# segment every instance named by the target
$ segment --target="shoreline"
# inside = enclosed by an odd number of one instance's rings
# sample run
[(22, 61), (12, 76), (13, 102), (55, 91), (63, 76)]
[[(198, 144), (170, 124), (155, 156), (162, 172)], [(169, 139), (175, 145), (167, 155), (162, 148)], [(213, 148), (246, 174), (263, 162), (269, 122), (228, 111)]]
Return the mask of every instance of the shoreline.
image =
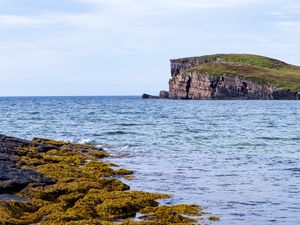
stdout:
[(220, 220), (213, 216), (207, 217), (200, 206), (184, 204), (168, 206), (159, 204), (158, 200), (171, 197), (167, 194), (153, 193), (138, 191), (131, 191), (129, 186), (118, 179), (122, 178), (133, 179), (133, 171), (120, 168), (115, 164), (101, 160), (110, 156), (107, 152), (88, 144), (76, 144), (48, 139), (36, 138), (30, 141), (0, 135), (0, 160), (1, 164), (0, 183), (0, 222), (4, 224), (94, 224), (113, 224), (117, 222), (123, 224), (196, 224), (200, 221), (207, 221)]

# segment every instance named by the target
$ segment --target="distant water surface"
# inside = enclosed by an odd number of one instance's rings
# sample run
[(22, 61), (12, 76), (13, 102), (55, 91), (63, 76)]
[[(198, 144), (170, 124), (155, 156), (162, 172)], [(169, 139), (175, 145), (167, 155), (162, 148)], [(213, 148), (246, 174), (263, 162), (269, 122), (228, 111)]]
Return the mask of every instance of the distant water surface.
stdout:
[(223, 219), (215, 224), (245, 224), (266, 225), (270, 224), (291, 225), (300, 224), (300, 101), (183, 101), (161, 100), (143, 100), (138, 97), (33, 97), (15, 98), (0, 98), (0, 133), (29, 139), (36, 136), (105, 145), (113, 154), (127, 154), (127, 157), (109, 159), (124, 167), (135, 170), (136, 180), (126, 181), (134, 189), (170, 193), (175, 196), (168, 203), (195, 203), (209, 207), (205, 210), (219, 216)]

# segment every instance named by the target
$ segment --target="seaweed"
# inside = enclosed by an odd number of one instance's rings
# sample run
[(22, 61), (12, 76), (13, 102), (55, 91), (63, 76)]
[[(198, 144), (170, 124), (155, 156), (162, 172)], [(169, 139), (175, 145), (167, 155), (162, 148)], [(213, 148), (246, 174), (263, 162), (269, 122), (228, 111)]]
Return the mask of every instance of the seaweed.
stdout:
[[(171, 197), (166, 194), (144, 192), (142, 191), (131, 191), (129, 186), (116, 178), (121, 177), (128, 179), (133, 179), (133, 171), (120, 168), (114, 169), (117, 165), (99, 160), (110, 155), (109, 154), (89, 145), (76, 144), (48, 139), (33, 138), (33, 146), (18, 148), (18, 154), (20, 159), (17, 166), (22, 169), (31, 169), (44, 175), (45, 177), (53, 179), (55, 183), (51, 185), (31, 184), (16, 195), (29, 200), (28, 202), (8, 201), (0, 201), (0, 224), (68, 224), (95, 224), (108, 225), (117, 223), (126, 225), (137, 224), (145, 225), (158, 224), (196, 224), (202, 217), (203, 213), (201, 208), (195, 205), (160, 206), (158, 200)], [(39, 152), (37, 144), (56, 146), (57, 148), (44, 152)], [(142, 214), (141, 221), (134, 221), (137, 213)], [(217, 220), (217, 217), (211, 217), (210, 220)]]

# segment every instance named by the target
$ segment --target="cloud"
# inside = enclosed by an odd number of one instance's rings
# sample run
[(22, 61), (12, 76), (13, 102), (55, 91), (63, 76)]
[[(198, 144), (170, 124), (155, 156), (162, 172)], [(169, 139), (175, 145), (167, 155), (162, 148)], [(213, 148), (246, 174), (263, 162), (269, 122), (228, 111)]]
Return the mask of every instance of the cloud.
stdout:
[(92, 5), (92, 10), (88, 11), (84, 10), (81, 12), (69, 12), (67, 9), (65, 12), (57, 11), (45, 11), (36, 9), (37, 11), (26, 16), (17, 14), (0, 14), (0, 27), (30, 27), (45, 25), (67, 26), (91, 28), (111, 28), (118, 29), (132, 25), (136, 25), (137, 26), (145, 21), (144, 19), (155, 21), (157, 20), (153, 16), (162, 16), (169, 15), (174, 16), (174, 14), (182, 13), (183, 14), (189, 11), (202, 10), (202, 13), (206, 13), (205, 9), (226, 8), (231, 8), (242, 7), (260, 4), (264, 4), (270, 0), (266, 0), (262, 3), (258, 0), (184, 0), (186, 1), (178, 0), (121, 0), (77, 0), (77, 4), (79, 1), (83, 5), (88, 4)]
[(300, 20), (285, 20), (281, 21), (275, 22), (275, 25), (281, 29), (287, 32), (288, 33), (295, 33), (299, 35), (297, 36), (300, 36), (300, 32), (299, 34), (298, 30), (300, 26)]
[[(11, 80), (11, 76), (22, 78), (22, 82), (29, 84), (23, 77), (23, 73), (38, 79), (43, 76), (46, 82), (51, 83), (53, 76), (61, 76), (72, 80), (76, 77), (83, 80), (89, 76), (93, 82), (85, 82), (87, 86), (112, 80), (122, 86), (122, 82), (137, 80), (137, 85), (125, 87), (134, 91), (138, 87), (147, 89), (149, 85), (144, 85), (146, 77), (162, 86), (167, 84), (169, 70), (168, 59), (172, 58), (223, 52), (246, 52), (265, 55), (277, 58), (282, 58), (295, 63), (299, 62), (299, 53), (298, 42), (300, 33), (297, 12), (299, 4), (295, 4), (294, 0), (283, 2), (279, 0), (134, 0), (34, 0), (23, 1), (23, 5), (17, 4), (20, 0), (11, 0), (8, 7), (4, 8), (0, 0), (0, 32), (0, 59), (2, 79)], [(117, 88), (107, 84), (101, 86), (106, 86), (110, 93), (121, 93), (124, 88)], [(53, 87), (49, 87), (48, 93), (53, 94)], [(94, 87), (95, 93), (99, 93), (99, 87)], [(72, 9), (71, 2), (75, 4)]]
[(178, 7), (183, 8), (203, 8), (234, 7), (242, 6), (261, 2), (257, 0), (209, 0), (211, 1), (203, 0), (183, 0), (185, 1), (179, 0), (151, 0), (153, 1), (146, 0), (142, 1), (138, 0), (125, 0), (121, 1), (117, 0), (81, 0), (82, 2), (87, 3), (103, 5), (114, 7), (118, 6), (120, 7), (124, 7), (123, 9), (129, 8), (133, 6), (136, 7), (154, 6), (159, 7), (165, 7), (174, 8)]
[(293, 34), (295, 38), (300, 36), (299, 28), (300, 24), (300, 3), (292, 1), (287, 4), (282, 5), (282, 7), (277, 7), (275, 11), (271, 11), (269, 14), (271, 17), (271, 21), (272, 25), (274, 25), (276, 29), (278, 29), (286, 35), (291, 34)]
[(6, 14), (2, 15), (0, 15), (0, 27), (21, 27), (36, 26), (40, 26), (49, 23), (49, 21), (41, 19), (34, 18), (30, 16), (23, 16)]
[(300, 14), (300, 3), (292, 3), (294, 4), (289, 4), (284, 7), (284, 10), (290, 13)]

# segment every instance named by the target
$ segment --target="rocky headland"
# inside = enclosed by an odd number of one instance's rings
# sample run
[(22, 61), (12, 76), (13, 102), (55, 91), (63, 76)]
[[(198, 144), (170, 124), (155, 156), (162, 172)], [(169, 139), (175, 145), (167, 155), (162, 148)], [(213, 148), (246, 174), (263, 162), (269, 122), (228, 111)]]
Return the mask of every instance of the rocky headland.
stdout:
[[(131, 191), (129, 186), (120, 180), (127, 179), (133, 179), (133, 171), (120, 168), (117, 165), (101, 160), (106, 157), (111, 157), (108, 153), (94, 146), (85, 144), (77, 144), (40, 138), (35, 138), (31, 141), (0, 135), (0, 224), (18, 225), (35, 224), (96, 224), (105, 225), (118, 224), (129, 225), (133, 224), (148, 225), (160, 224), (164, 225), (171, 224), (198, 224), (205, 217), (201, 208), (196, 205), (160, 205), (158, 200), (171, 197), (167, 194), (151, 193), (140, 191)], [(219, 220), (219, 217), (206, 217), (206, 221)]]
[(169, 91), (160, 91), (160, 98), (181, 99), (247, 99), (276, 100), (300, 100), (300, 67), (288, 64), (278, 60), (256, 55), (238, 54), (220, 54), (218, 55), (212, 55), (197, 57), (177, 59), (171, 60), (171, 77), (169, 81)]

